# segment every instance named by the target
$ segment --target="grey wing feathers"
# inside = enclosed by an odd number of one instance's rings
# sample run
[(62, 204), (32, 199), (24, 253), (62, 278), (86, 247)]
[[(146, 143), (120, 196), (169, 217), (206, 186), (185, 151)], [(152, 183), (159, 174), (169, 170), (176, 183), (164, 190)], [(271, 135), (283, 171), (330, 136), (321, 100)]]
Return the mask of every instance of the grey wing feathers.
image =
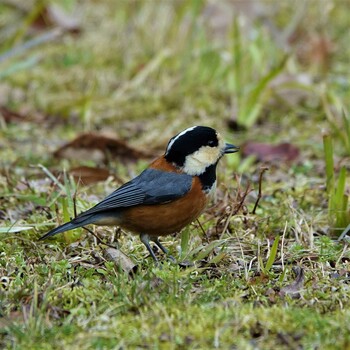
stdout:
[(83, 216), (107, 210), (111, 210), (119, 208), (126, 208), (132, 206), (144, 204), (144, 205), (161, 204), (177, 199), (184, 195), (191, 189), (192, 181), (192, 176), (185, 174), (181, 174), (161, 171), (153, 169), (147, 169), (141, 173), (141, 174), (112, 193), (94, 207), (80, 214)]
[(161, 171), (153, 169), (147, 169), (141, 174), (139, 178), (139, 182), (138, 186), (143, 189), (143, 190), (146, 195), (143, 204), (156, 204), (165, 203), (181, 197), (187, 193), (191, 189), (192, 183), (192, 176), (185, 174), (181, 174)]
[(191, 189), (192, 183), (192, 178), (190, 175), (165, 172), (153, 169), (147, 169), (137, 177), (124, 185), (109, 195), (103, 200), (92, 208), (80, 214), (71, 221), (55, 228), (40, 238), (43, 239), (47, 237), (92, 223), (96, 223), (101, 218), (103, 219), (108, 211), (112, 211), (116, 209), (120, 209), (142, 204), (149, 205), (166, 203), (181, 197), (187, 193)]
[(91, 209), (102, 207), (105, 209), (108, 209), (118, 207), (127, 207), (139, 204), (143, 201), (145, 195), (133, 181), (130, 181), (109, 195), (94, 207)]

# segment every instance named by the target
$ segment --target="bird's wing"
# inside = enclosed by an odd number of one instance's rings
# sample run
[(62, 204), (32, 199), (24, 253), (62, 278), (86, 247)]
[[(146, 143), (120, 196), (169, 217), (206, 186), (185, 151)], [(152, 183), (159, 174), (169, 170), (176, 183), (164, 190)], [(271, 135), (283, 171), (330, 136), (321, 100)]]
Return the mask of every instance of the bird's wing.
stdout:
[(187, 193), (191, 189), (192, 183), (192, 179), (191, 175), (160, 171), (155, 169), (146, 169), (137, 177), (125, 184), (109, 195), (99, 203), (85, 212), (81, 213), (78, 217), (100, 212), (107, 210), (111, 210), (119, 208), (125, 208), (137, 205), (150, 205), (166, 203), (181, 197)]

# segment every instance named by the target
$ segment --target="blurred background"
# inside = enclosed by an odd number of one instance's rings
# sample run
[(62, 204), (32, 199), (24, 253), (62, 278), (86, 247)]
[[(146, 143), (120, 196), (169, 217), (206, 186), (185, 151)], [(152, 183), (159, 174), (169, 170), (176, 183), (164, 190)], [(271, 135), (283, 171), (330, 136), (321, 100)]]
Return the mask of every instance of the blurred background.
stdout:
[[(240, 155), (229, 160), (232, 169), (244, 174), (257, 173), (255, 162), (279, 164), (277, 168), (293, 172), (288, 179), (276, 176), (278, 181), (293, 182), (293, 175), (305, 175), (309, 180), (318, 176), (317, 184), (325, 183), (325, 155), (322, 138), (326, 134), (335, 151), (334, 160), (336, 170), (348, 163), (350, 151), (350, 125), (348, 112), (350, 98), (348, 29), (350, 4), (346, 1), (210, 1), (31, 1), (1, 0), (0, 6), (0, 85), (1, 165), (5, 173), (29, 176), (34, 170), (28, 166), (40, 164), (53, 170), (72, 169), (73, 175), (89, 183), (106, 179), (112, 170), (114, 175), (120, 171), (128, 178), (135, 173), (118, 169), (119, 159), (142, 159), (140, 169), (154, 156), (161, 153), (169, 138), (183, 129), (195, 124), (210, 125), (221, 131), (229, 141), (243, 147)], [(333, 148), (329, 152), (329, 162), (333, 162)], [(328, 172), (329, 183), (334, 174)]]
[(338, 119), (338, 108), (349, 100), (348, 2), (327, 0), (283, 2), (259, 1), (63, 1), (26, 1), (6, 0), (0, 2), (0, 62), (2, 126), (16, 119), (8, 114), (16, 111), (25, 121), (38, 120), (50, 132), (54, 129), (56, 136), (45, 141), (35, 124), (27, 128), (33, 133), (38, 133), (39, 141), (54, 146), (62, 135), (71, 136), (79, 132), (106, 129), (137, 142), (151, 141), (155, 147), (183, 127), (194, 123), (241, 130), (259, 129), (258, 135), (272, 134), (264, 124), (292, 132), (296, 122), (303, 125), (302, 130), (319, 135), (328, 117)]

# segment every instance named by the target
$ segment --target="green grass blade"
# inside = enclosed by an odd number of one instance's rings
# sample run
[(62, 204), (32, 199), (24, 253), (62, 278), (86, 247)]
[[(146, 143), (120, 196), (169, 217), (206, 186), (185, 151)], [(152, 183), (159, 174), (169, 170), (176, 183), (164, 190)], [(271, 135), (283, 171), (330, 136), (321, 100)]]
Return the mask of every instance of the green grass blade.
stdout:
[(333, 204), (334, 206), (336, 219), (335, 226), (336, 229), (340, 228), (344, 228), (348, 223), (347, 213), (348, 197), (345, 193), (346, 191), (346, 168), (342, 167), (339, 174), (339, 178), (337, 184), (334, 195)]
[(33, 67), (39, 63), (40, 59), (39, 55), (34, 55), (15, 63), (9, 66), (10, 67), (1, 71), (0, 72), (0, 80), (1, 80), (10, 76), (20, 71), (27, 70)]
[(333, 151), (333, 145), (331, 137), (329, 134), (324, 134), (323, 137), (324, 154), (325, 158), (326, 170), (326, 185), (328, 194), (330, 194), (332, 190), (334, 187), (334, 172)]
[(280, 240), (280, 236), (277, 236), (274, 241), (273, 245), (272, 245), (270, 254), (266, 263), (265, 268), (266, 272), (269, 272), (272, 266), (275, 261), (277, 255), (279, 240)]
[(227, 241), (225, 240), (217, 240), (211, 242), (207, 245), (204, 247), (202, 247), (202, 246), (196, 249), (192, 252), (191, 251), (192, 255), (195, 255), (197, 251), (199, 251), (198, 256), (197, 254), (196, 260), (200, 260), (205, 258), (216, 248), (222, 245)]
[(181, 232), (181, 258), (183, 258), (187, 255), (189, 248), (190, 228), (189, 230), (188, 226), (186, 229)]
[(38, 167), (53, 181), (63, 192), (65, 189), (65, 188), (55, 176), (44, 166), (40, 164), (38, 164)]
[(242, 101), (242, 105), (238, 107), (240, 107), (238, 118), (238, 122), (242, 125), (247, 127), (251, 127), (256, 121), (263, 106), (264, 94), (268, 93), (267, 88), (268, 84), (278, 75), (282, 72), (284, 68), (289, 57), (287, 55), (283, 57), (280, 63), (273, 68), (263, 77), (262, 77), (258, 83), (251, 91)]
[(69, 207), (68, 204), (67, 198), (63, 197), (61, 197), (61, 200), (60, 198), (62, 209), (64, 222), (66, 222), (70, 221), (70, 217), (68, 207)]
[(238, 18), (234, 18), (231, 34), (232, 46), (232, 51), (233, 63), (229, 81), (230, 83), (232, 93), (236, 94), (238, 106), (240, 103), (242, 93), (242, 89), (240, 88), (242, 84), (242, 75), (243, 71), (241, 66), (243, 53), (240, 28)]
[(342, 203), (343, 201), (343, 197), (345, 193), (346, 179), (346, 168), (343, 166), (340, 171), (338, 180), (337, 185), (335, 191), (335, 201), (337, 205), (338, 208), (342, 208), (343, 207)]
[(4, 227), (0, 227), (0, 233), (16, 233), (33, 229), (33, 226), (8, 226)]
[(348, 114), (346, 112), (344, 108), (342, 114), (344, 127), (345, 137), (345, 144), (347, 151), (349, 154), (350, 156), (350, 118)]
[(72, 192), (75, 192), (74, 180), (70, 181), (66, 171), (64, 171), (64, 183), (65, 191), (67, 198), (67, 200), (68, 208), (73, 211), (74, 207), (73, 198)]

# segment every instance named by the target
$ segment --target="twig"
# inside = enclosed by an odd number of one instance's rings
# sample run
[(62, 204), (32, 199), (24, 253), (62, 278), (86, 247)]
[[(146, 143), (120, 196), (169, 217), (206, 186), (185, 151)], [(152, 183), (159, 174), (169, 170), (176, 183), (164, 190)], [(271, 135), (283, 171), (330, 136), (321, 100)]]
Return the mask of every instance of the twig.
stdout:
[(286, 221), (282, 237), (281, 246), (281, 261), (282, 269), (284, 272), (284, 247), (285, 237), (288, 225), (288, 222)]
[(349, 232), (350, 234), (350, 223), (344, 230), (341, 234), (338, 239), (338, 242), (344, 239)]
[[(88, 228), (84, 226), (82, 228), (84, 229), (94, 236), (97, 240), (99, 244), (102, 244), (114, 249), (115, 249), (115, 247), (109, 244), (102, 241), (93, 231)], [(73, 202), (74, 214), (74, 218), (78, 217), (77, 216), (76, 199), (77, 194), (77, 190), (76, 190), (73, 195), (73, 199), (72, 197)]]
[(206, 235), (206, 233), (199, 220), (197, 218), (196, 220), (199, 226), (202, 231), (202, 232), (204, 235), (205, 237)]
[(72, 201), (73, 199), (74, 218), (75, 217), (76, 219), (77, 215), (76, 202), (77, 193), (77, 190), (75, 190), (73, 196)]
[(88, 228), (84, 226), (82, 228), (84, 229), (94, 236), (97, 240), (99, 244), (102, 244), (114, 249), (116, 249), (115, 246), (113, 246), (109, 244), (102, 241), (93, 231)]
[(37, 167), (43, 171), (63, 192), (65, 191), (65, 187), (59, 182), (58, 178), (53, 175), (46, 167), (40, 164), (38, 164)]
[(258, 195), (254, 208), (252, 212), (254, 215), (257, 208), (259, 202), (262, 196), (262, 179), (264, 172), (268, 170), (270, 168), (266, 167), (262, 167), (260, 170), (259, 181), (259, 188)]
[(224, 233), (227, 229), (229, 224), (229, 222), (232, 216), (236, 215), (243, 205), (246, 197), (248, 195), (250, 188), (250, 183), (248, 183), (245, 191), (238, 206), (235, 209), (233, 205), (228, 216), (227, 217), (224, 227), (221, 233), (220, 238), (221, 239)]
[(239, 204), (236, 208), (235, 211), (233, 211), (232, 215), (236, 215), (238, 212), (242, 207), (246, 198), (246, 197), (250, 191), (250, 183), (248, 182), (246, 189), (243, 195)]

